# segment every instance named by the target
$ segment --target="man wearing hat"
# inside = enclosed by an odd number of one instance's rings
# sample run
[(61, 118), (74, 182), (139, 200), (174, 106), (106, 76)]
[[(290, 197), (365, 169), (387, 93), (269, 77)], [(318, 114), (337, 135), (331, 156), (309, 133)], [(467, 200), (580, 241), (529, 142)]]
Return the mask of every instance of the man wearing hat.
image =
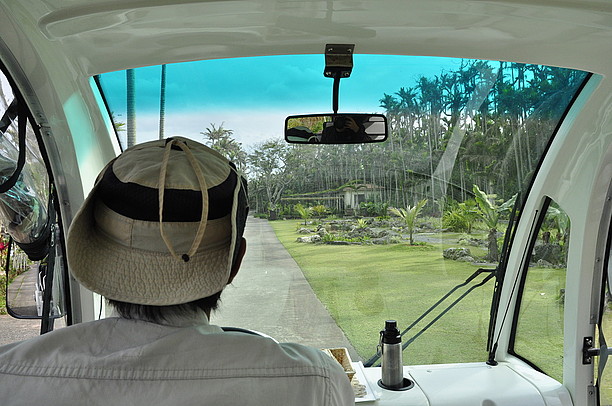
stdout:
[(21, 404), (70, 405), (74, 404), (189, 405), (354, 405), (354, 393), (345, 373), (338, 363), (319, 350), (297, 344), (280, 344), (269, 338), (224, 330), (208, 323), (210, 312), (216, 308), (222, 291), (238, 272), (247, 244), (242, 236), (248, 211), (246, 184), (230, 162), (213, 150), (192, 140), (179, 137), (137, 145), (127, 150), (104, 168), (92, 190), (71, 224), (67, 239), (67, 255), (71, 272), (85, 287), (106, 297), (119, 316), (71, 326), (22, 342), (0, 347), (0, 403), (4, 405)]

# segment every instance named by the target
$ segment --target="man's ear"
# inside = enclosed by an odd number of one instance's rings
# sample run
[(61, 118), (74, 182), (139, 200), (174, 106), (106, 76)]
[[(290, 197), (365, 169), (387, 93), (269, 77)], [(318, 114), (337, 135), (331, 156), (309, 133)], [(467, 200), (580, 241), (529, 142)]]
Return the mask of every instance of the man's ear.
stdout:
[(232, 264), (232, 268), (230, 274), (227, 284), (231, 283), (238, 272), (239, 269), (246, 251), (246, 238), (242, 237), (234, 263)]

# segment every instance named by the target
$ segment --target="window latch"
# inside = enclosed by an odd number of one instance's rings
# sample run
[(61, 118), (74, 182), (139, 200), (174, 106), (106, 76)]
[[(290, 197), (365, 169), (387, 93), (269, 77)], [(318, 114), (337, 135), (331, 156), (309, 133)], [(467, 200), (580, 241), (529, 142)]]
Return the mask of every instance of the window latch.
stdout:
[(584, 337), (583, 340), (582, 355), (582, 364), (587, 365), (592, 364), (593, 358), (600, 355), (600, 349), (593, 347), (594, 342), (593, 337)]

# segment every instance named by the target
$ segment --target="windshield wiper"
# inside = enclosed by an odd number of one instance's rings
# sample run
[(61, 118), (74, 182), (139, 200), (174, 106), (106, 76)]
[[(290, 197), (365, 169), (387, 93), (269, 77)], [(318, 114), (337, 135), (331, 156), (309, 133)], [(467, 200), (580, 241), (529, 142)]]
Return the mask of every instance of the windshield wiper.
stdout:
[[(460, 302), (475, 289), (485, 284), (495, 276), (497, 269), (486, 269), (480, 268), (470, 275), (464, 282), (459, 284), (454, 287), (428, 309), (404, 330), (400, 333), (402, 337), (441, 304), (450, 296), (459, 289), (469, 284), (481, 274), (487, 274), (480, 282), (472, 286), (445, 308), (431, 321), (412, 337), (402, 344), (402, 350), (406, 349), (409, 345), (427, 330), (449, 311)], [(364, 363), (365, 367), (369, 367), (379, 360), (382, 354), (379, 348), (376, 354)]]
[[(509, 220), (502, 247), (501, 257), (498, 266), (494, 269), (478, 269), (463, 282), (454, 287), (428, 309), (404, 330), (401, 334), (402, 337), (434, 310), (450, 296), (462, 287), (466, 286), (482, 273), (488, 274), (478, 283), (472, 286), (448, 306), (439, 313), (435, 318), (402, 345), (402, 349), (406, 349), (413, 341), (421, 335), (457, 304), (478, 287), (482, 286), (494, 277), (496, 280), (493, 295), (490, 315), (487, 348), (489, 355), (487, 363), (494, 365), (496, 364), (494, 357), (497, 346), (496, 341), (493, 345), (494, 327), (497, 319), (500, 295), (504, 277), (506, 270), (510, 244), (513, 239), (516, 232), (517, 213), (521, 201), (519, 192), (509, 218)], [(380, 348), (376, 354), (363, 364), (367, 367), (372, 366), (380, 359), (381, 355)]]

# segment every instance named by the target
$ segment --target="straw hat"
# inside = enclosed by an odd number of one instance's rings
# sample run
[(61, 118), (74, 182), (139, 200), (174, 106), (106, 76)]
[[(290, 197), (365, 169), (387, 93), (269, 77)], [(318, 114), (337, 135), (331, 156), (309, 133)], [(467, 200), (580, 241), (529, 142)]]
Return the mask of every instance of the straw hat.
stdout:
[(143, 143), (126, 150), (103, 169), (85, 202), (74, 218), (67, 236), (67, 254), (69, 267), (77, 280), (88, 289), (114, 300), (147, 305), (168, 305), (184, 303), (209, 296), (222, 290), (228, 282), (234, 248), (242, 233), (246, 216), (246, 185), (230, 162), (215, 151), (193, 140), (176, 137), (169, 139)]

